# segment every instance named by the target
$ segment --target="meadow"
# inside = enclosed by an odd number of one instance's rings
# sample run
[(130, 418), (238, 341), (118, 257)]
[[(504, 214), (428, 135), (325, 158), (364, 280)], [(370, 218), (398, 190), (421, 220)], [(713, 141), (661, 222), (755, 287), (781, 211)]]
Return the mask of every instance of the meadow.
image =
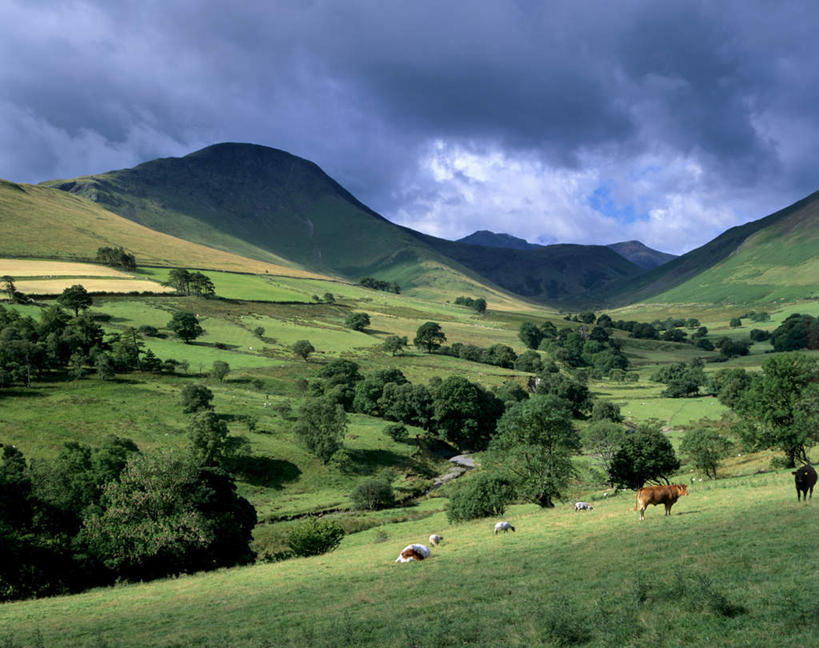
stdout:
[[(747, 476), (694, 485), (667, 518), (655, 507), (639, 523), (630, 492), (594, 502), (594, 511), (575, 513), (567, 504), (546, 512), (530, 506), (514, 506), (505, 515), (516, 527), (516, 533), (492, 535), (493, 519), (449, 526), (441, 512), (422, 519), (378, 527), (348, 536), (336, 552), (317, 557), (193, 575), (147, 584), (101, 589), (74, 596), (0, 605), (0, 635), (8, 646), (208, 647), (337, 646), (693, 646), (811, 646), (819, 629), (819, 606), (815, 540), (819, 525), (814, 503), (796, 503), (788, 472)], [(396, 564), (392, 560), (406, 543), (422, 541), (433, 531), (446, 539), (424, 563)]]
[[(214, 406), (233, 434), (247, 436), (253, 454), (238, 470), (238, 491), (250, 500), (259, 515), (253, 546), (263, 557), (284, 549), (285, 532), (303, 516), (322, 512), (339, 520), (349, 533), (334, 554), (98, 590), (74, 596), (0, 605), (0, 640), (7, 646), (397, 646), (500, 645), (681, 646), (802, 645), (817, 632), (816, 579), (804, 579), (817, 554), (812, 541), (819, 529), (813, 503), (796, 506), (790, 473), (770, 471), (771, 452), (726, 459), (716, 482), (704, 481), (685, 464), (675, 478), (692, 483), (691, 495), (678, 502), (670, 519), (655, 508), (638, 524), (630, 491), (606, 498), (588, 457), (577, 457), (578, 476), (567, 496), (593, 502), (594, 512), (576, 514), (567, 502), (550, 511), (517, 504), (506, 513), (519, 532), (494, 538), (491, 520), (452, 526), (445, 520), (446, 490), (428, 491), (432, 477), (447, 470), (446, 462), (421, 455), (412, 440), (397, 443), (384, 433), (385, 420), (359, 414), (351, 415), (343, 453), (326, 466), (299, 445), (292, 431), (303, 379), (310, 379), (334, 357), (355, 360), (364, 375), (386, 367), (399, 368), (413, 383), (459, 374), (492, 388), (510, 379), (524, 385), (530, 374), (409, 348), (394, 358), (379, 347), (388, 334), (413, 336), (420, 322), (439, 321), (450, 343), (505, 344), (523, 352), (517, 329), (524, 320), (569, 325), (557, 311), (504, 297), (483, 316), (455, 304), (457, 285), (442, 299), (377, 292), (343, 282), (208, 271), (219, 297), (143, 296), (95, 296), (91, 311), (109, 335), (140, 326), (155, 326), (162, 337), (145, 337), (143, 343), (159, 357), (188, 362), (177, 375), (125, 374), (106, 382), (92, 375), (76, 381), (52, 379), (0, 391), (1, 442), (17, 445), (28, 458), (54, 457), (67, 440), (96, 445), (109, 433), (131, 438), (143, 449), (185, 445), (187, 421), (178, 398), (184, 384), (203, 381), (214, 393)], [(632, 384), (594, 379), (588, 384), (595, 397), (613, 400), (631, 422), (660, 419), (676, 447), (686, 427), (704, 419), (718, 420), (726, 410), (715, 397), (668, 399), (649, 377), (658, 366), (707, 354), (685, 344), (630, 339), (617, 332), (640, 380)], [(393, 510), (368, 513), (351, 510), (351, 490), (386, 468), (395, 471), (397, 496), (408, 500)], [(719, 336), (736, 310), (640, 305), (611, 314), (614, 319), (697, 317)], [(433, 531), (447, 538), (429, 562), (398, 566), (392, 562), (405, 543), (423, 541)], [(206, 333), (185, 345), (165, 328), (178, 309), (196, 313)], [(754, 345), (749, 356), (706, 366), (707, 372), (737, 366), (758, 369), (771, 345)], [(746, 335), (750, 327), (771, 329), (791, 312), (816, 312), (816, 301), (773, 310), (771, 322), (745, 325), (731, 334)], [(344, 320), (353, 311), (369, 312), (372, 325), (362, 333), (345, 327)], [(293, 355), (290, 346), (307, 338), (317, 349), (306, 361)], [(222, 383), (207, 375), (216, 359), (229, 363), (231, 371)], [(142, 267), (136, 275), (162, 282), (167, 270)], [(14, 305), (22, 313), (37, 317), (47, 299), (39, 305)]]

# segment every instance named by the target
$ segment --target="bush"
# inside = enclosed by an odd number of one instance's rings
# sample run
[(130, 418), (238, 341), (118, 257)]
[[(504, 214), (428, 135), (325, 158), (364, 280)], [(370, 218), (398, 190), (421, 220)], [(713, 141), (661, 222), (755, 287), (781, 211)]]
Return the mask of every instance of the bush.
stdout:
[(505, 507), (514, 497), (514, 487), (510, 480), (502, 476), (483, 473), (479, 474), (454, 488), (450, 494), (450, 501), (447, 510), (447, 517), (450, 522), (459, 522), (486, 517), (499, 516), (505, 511)]
[(394, 491), (390, 482), (385, 479), (376, 478), (367, 481), (361, 484), (354, 489), (351, 495), (354, 507), (359, 510), (379, 510), (392, 507), (395, 503)]
[(286, 541), (292, 552), (297, 556), (309, 556), (318, 555), (332, 551), (337, 548), (344, 536), (344, 530), (338, 523), (331, 520), (313, 518), (292, 528), (287, 535)]
[(409, 433), (405, 425), (399, 424), (393, 424), (386, 426), (384, 430), (386, 434), (396, 442), (405, 442), (409, 437)]

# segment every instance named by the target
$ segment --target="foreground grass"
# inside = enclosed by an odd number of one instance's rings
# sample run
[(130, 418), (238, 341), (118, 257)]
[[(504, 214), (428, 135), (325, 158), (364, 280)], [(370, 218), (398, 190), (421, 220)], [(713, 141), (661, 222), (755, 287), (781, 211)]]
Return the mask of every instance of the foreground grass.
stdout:
[[(696, 485), (675, 507), (673, 516), (665, 519), (660, 508), (649, 509), (645, 523), (637, 521), (631, 493), (596, 504), (594, 512), (575, 514), (567, 504), (549, 512), (522, 505), (507, 513), (518, 533), (493, 536), (491, 519), (449, 528), (443, 514), (350, 535), (336, 553), (318, 557), (191, 576), (149, 584), (103, 589), (75, 596), (0, 605), (0, 636), (13, 646), (33, 645), (35, 638), (46, 646), (236, 646), (521, 646), (544, 645), (632, 646), (814, 646), (819, 626), (816, 535), (819, 530), (816, 502), (798, 504), (793, 496), (791, 477), (785, 472)], [(422, 541), (432, 531), (447, 538), (429, 561), (403, 566), (392, 562), (403, 544)]]

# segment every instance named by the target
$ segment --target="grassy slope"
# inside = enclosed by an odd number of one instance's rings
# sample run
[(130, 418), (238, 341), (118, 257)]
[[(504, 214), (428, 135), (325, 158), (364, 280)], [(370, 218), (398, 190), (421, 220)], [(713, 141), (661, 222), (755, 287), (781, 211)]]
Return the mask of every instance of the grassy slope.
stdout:
[[(517, 533), (494, 537), (490, 520), (449, 527), (442, 514), (349, 536), (335, 553), (314, 558), (228, 570), (153, 583), (99, 590), (75, 596), (0, 605), (0, 634), (27, 643), (38, 632), (46, 646), (223, 646), (244, 647), (275, 646), (517, 646), (582, 644), (592, 646), (775, 646), (814, 645), (819, 617), (815, 540), (819, 525), (814, 503), (793, 502), (792, 480), (787, 472), (698, 484), (674, 508), (674, 516), (664, 519), (661, 508), (650, 508), (644, 522), (638, 522), (631, 494), (595, 502), (594, 512), (575, 514), (567, 505), (548, 512), (515, 506), (506, 516), (517, 526)], [(429, 561), (404, 566), (392, 562), (405, 543), (422, 541), (432, 531), (447, 538)]]
[[(646, 300), (677, 302), (770, 301), (779, 297), (800, 298), (809, 293), (815, 294), (816, 258), (819, 254), (817, 243), (819, 196), (817, 192), (772, 215), (728, 230), (707, 244), (636, 278), (611, 287), (607, 292), (598, 294), (600, 302), (621, 305)], [(667, 298), (657, 296), (668, 292)], [(759, 245), (758, 253), (751, 251)]]
[(747, 238), (729, 257), (683, 284), (652, 298), (652, 301), (671, 303), (700, 302), (725, 302), (743, 304), (759, 304), (819, 297), (819, 200), (814, 200)]
[(39, 185), (20, 185), (0, 180), (0, 256), (93, 260), (100, 246), (121, 246), (136, 255), (138, 263), (264, 273), (310, 276), (287, 261), (270, 253), (260, 250), (250, 258), (200, 245), (155, 231), (114, 214), (86, 198)]

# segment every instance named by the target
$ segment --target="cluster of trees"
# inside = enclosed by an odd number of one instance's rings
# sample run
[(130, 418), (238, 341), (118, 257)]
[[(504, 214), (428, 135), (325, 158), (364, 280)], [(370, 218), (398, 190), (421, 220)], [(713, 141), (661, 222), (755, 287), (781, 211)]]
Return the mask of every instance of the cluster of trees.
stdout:
[(794, 466), (798, 461), (807, 463), (807, 449), (819, 442), (819, 359), (797, 352), (770, 357), (763, 362), (761, 372), (749, 373), (742, 369), (724, 370), (716, 373), (712, 380), (711, 388), (723, 404), (731, 408), (738, 416), (736, 431), (746, 446), (753, 450), (778, 449), (784, 452), (788, 466)]
[(496, 344), (488, 348), (484, 348), (471, 344), (454, 343), (450, 346), (443, 346), (439, 348), (438, 353), (460, 358), (471, 361), (507, 368), (512, 368), (514, 367), (518, 357), (514, 350), (509, 346), (501, 344)]
[(503, 412), (504, 402), (489, 390), (460, 376), (452, 376), (444, 380), (434, 379), (427, 385), (410, 383), (399, 369), (384, 369), (366, 377), (361, 374), (357, 363), (344, 359), (336, 359), (322, 367), (308, 387), (308, 397), (300, 406), (297, 432), (311, 451), (327, 462), (340, 447), (346, 428), (346, 412), (356, 412), (380, 417), (390, 421), (416, 426), (460, 448), (484, 449), (494, 431), (497, 420)]
[(345, 326), (357, 331), (364, 331), (370, 324), (370, 318), (368, 314), (364, 312), (351, 312), (345, 320)]
[(706, 377), (704, 371), (704, 362), (698, 358), (687, 363), (679, 362), (666, 365), (657, 370), (651, 377), (652, 381), (664, 383), (668, 387), (662, 392), (663, 396), (675, 398), (699, 395), (699, 387), (706, 385)]
[(73, 592), (122, 580), (147, 580), (168, 575), (247, 563), (255, 559), (249, 545), (256, 520), (255, 509), (237, 494), (233, 477), (222, 468), (202, 463), (191, 453), (141, 452), (131, 440), (113, 436), (105, 439), (99, 448), (68, 442), (55, 459), (27, 460), (17, 448), (5, 444), (0, 465), (0, 544), (5, 554), (0, 566), (0, 601)]
[(162, 284), (173, 288), (180, 294), (188, 296), (193, 295), (209, 297), (215, 296), (215, 288), (211, 279), (202, 273), (198, 272), (190, 272), (185, 269), (172, 269), (169, 274), (168, 279)]
[(96, 253), (96, 262), (113, 267), (122, 268), (128, 271), (132, 271), (136, 270), (136, 263), (134, 255), (125, 251), (122, 247), (99, 247)]
[(396, 282), (390, 282), (369, 277), (364, 277), (359, 281), (359, 285), (371, 289), (398, 294), (401, 292), (399, 284)]
[(169, 359), (163, 361), (149, 349), (145, 349), (143, 334), (140, 330), (128, 327), (117, 333), (107, 335), (91, 313), (78, 311), (74, 316), (56, 304), (42, 310), (38, 320), (28, 316), (21, 316), (17, 311), (0, 306), (0, 387), (16, 383), (30, 386), (33, 380), (51, 371), (64, 372), (72, 379), (79, 379), (92, 370), (103, 380), (113, 379), (116, 373), (138, 370), (159, 373), (173, 373), (180, 368), (187, 372), (188, 363)]
[(630, 363), (621, 350), (621, 343), (610, 335), (611, 321), (606, 314), (597, 319), (597, 324), (591, 325), (595, 322), (594, 313), (590, 312), (580, 314), (577, 320), (585, 322), (576, 328), (564, 327), (558, 330), (551, 322), (546, 321), (538, 326), (531, 322), (523, 322), (519, 330), (519, 338), (529, 348), (547, 351), (556, 360), (570, 367), (591, 367), (598, 376), (607, 375), (614, 370), (627, 370)]
[(2, 290), (5, 292), (7, 300), (11, 303), (25, 303), (28, 301), (28, 297), (23, 293), (17, 290), (14, 280), (14, 278), (8, 275), (4, 275), (3, 277), (0, 277), (0, 282), (2, 282)]
[(481, 314), (485, 313), (487, 308), (487, 301), (483, 298), (474, 298), (466, 296), (459, 296), (453, 301), (457, 305), (462, 305), (472, 309)]
[(782, 324), (773, 331), (770, 336), (770, 342), (775, 351), (793, 351), (803, 349), (819, 350), (819, 319), (810, 315), (794, 313), (784, 320)]

